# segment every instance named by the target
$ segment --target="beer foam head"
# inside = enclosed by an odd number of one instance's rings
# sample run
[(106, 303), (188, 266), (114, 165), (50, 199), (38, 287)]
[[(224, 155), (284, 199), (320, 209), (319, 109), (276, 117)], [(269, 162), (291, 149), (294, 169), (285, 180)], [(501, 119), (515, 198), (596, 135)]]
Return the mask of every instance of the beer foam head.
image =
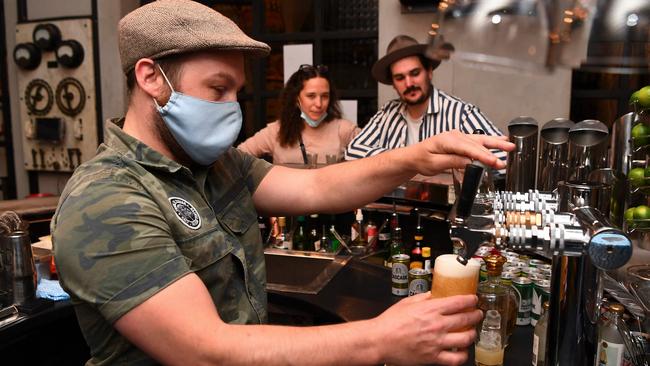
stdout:
[(442, 274), (446, 277), (456, 277), (461, 278), (477, 276), (480, 269), (480, 262), (474, 259), (469, 260), (466, 266), (457, 261), (457, 255), (453, 254), (445, 254), (437, 257), (434, 266), (434, 272)]

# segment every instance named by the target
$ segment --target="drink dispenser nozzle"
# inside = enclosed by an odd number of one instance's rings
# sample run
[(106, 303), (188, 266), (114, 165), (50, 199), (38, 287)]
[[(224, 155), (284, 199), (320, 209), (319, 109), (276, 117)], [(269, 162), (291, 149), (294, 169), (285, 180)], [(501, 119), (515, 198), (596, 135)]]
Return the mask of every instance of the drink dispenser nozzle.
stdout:
[(473, 162), (466, 165), (460, 195), (458, 199), (458, 204), (456, 208), (456, 217), (460, 219), (465, 219), (470, 216), (475, 197), (479, 187), (484, 170), (483, 164), (477, 162)]
[[(461, 264), (465, 265), (469, 259), (478, 247), (478, 242), (473, 241), (469, 243), (460, 239), (462, 236), (457, 234), (458, 230), (466, 231), (467, 229), (465, 222), (470, 216), (474, 201), (476, 195), (482, 178), (485, 167), (482, 163), (475, 161), (466, 165), (460, 194), (457, 199), (455, 208), (452, 212), (450, 219), (451, 225), (451, 235), (452, 241), (460, 241), (462, 244), (462, 252), (457, 259)], [(470, 245), (477, 248), (469, 248)]]

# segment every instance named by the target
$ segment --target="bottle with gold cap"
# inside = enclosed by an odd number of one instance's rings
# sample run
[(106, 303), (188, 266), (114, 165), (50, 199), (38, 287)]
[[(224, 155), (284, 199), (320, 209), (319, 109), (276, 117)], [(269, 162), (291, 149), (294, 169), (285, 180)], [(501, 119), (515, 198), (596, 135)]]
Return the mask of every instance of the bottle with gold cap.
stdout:
[(500, 278), (503, 266), (506, 262), (506, 258), (499, 254), (491, 254), (484, 258), (486, 263), (488, 279), (479, 284), (477, 291), (478, 299), (478, 307), (485, 313), (489, 310), (495, 310), (499, 312), (502, 324), (501, 327), (504, 333), (502, 337), (506, 346), (508, 337), (512, 334), (516, 321), (518, 306), (518, 301), (514, 289), (510, 286), (503, 284)]
[(607, 310), (599, 320), (598, 325), (598, 334), (597, 351), (595, 355), (595, 360), (594, 364), (597, 366), (620, 366), (624, 365), (625, 343), (619, 331), (619, 325), (625, 310), (622, 304), (616, 303), (612, 303), (607, 308)]
[(422, 252), (423, 268), (428, 271), (431, 272), (432, 269), (431, 248), (429, 245), (424, 245), (421, 250)]

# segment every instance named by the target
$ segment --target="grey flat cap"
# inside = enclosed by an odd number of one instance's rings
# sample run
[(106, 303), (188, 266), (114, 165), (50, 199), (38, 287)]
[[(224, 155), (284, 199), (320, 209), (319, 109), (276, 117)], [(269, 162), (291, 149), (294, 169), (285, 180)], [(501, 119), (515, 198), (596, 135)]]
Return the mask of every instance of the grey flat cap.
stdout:
[(206, 50), (237, 50), (256, 57), (265, 56), (270, 52), (270, 48), (267, 44), (254, 40), (243, 33), (239, 27), (231, 20), (212, 9), (197, 2), (189, 0), (158, 0), (134, 10), (121, 19), (118, 26), (119, 48), (123, 71), (127, 73), (133, 68), (138, 60), (142, 58), (148, 58), (155, 59), (171, 55)]

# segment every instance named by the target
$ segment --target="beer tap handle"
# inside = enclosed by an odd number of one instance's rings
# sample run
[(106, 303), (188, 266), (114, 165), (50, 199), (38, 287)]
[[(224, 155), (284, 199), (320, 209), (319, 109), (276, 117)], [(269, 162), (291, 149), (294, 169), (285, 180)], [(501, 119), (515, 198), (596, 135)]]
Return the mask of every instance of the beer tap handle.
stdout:
[(456, 210), (456, 215), (458, 218), (465, 219), (470, 216), (475, 197), (477, 193), (484, 171), (484, 166), (479, 162), (473, 162), (466, 165), (460, 195), (458, 198)]

